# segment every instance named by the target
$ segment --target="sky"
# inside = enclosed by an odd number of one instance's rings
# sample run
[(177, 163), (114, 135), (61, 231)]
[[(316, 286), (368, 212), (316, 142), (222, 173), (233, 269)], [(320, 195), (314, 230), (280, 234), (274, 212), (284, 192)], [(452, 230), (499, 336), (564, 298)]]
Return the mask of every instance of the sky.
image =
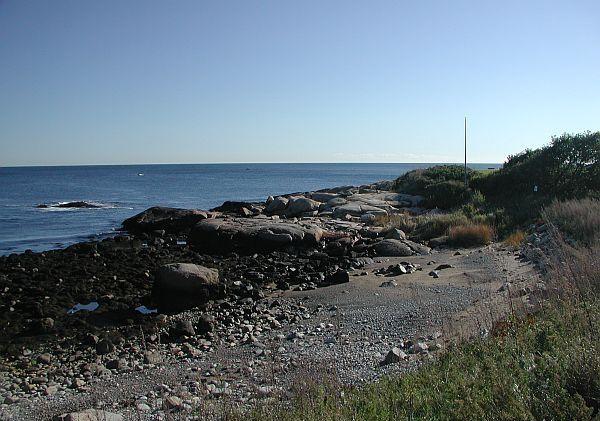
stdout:
[(285, 162), (459, 162), (463, 160), (463, 118), (468, 116), (469, 162), (503, 162), (507, 155), (548, 143), (552, 135), (600, 129), (600, 1), (586, 1), (483, 1), (336, 1), (332, 0), (190, 1), (75, 0), (37, 1), (0, 0), (0, 166), (153, 163)]

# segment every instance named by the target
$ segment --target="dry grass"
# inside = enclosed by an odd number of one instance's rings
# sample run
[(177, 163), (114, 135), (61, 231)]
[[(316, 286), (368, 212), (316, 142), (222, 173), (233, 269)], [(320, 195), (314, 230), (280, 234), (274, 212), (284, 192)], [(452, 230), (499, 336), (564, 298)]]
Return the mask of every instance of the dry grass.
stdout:
[(600, 200), (588, 199), (579, 199), (581, 200), (556, 201), (549, 205), (542, 211), (542, 215), (545, 220), (553, 225), (568, 238), (578, 241), (585, 245), (590, 246), (599, 243), (600, 235)]
[(393, 214), (391, 215), (377, 216), (375, 220), (375, 225), (387, 227), (400, 229), (406, 233), (410, 233), (417, 227), (417, 223), (416, 218), (406, 214)]
[(522, 230), (517, 230), (509, 235), (505, 238), (504, 243), (506, 246), (513, 247), (517, 248), (520, 247), (523, 242), (525, 238), (525, 234)]
[(456, 246), (469, 247), (479, 246), (489, 244), (493, 239), (495, 234), (494, 230), (491, 226), (484, 224), (471, 224), (467, 225), (460, 225), (451, 227), (448, 231), (449, 243)]

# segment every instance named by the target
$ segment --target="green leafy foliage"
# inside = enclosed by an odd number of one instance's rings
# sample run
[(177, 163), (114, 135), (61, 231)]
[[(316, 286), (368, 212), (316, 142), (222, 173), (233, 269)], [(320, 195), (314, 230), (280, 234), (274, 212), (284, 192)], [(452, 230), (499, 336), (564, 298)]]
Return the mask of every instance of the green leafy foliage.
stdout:
[[(425, 195), (428, 187), (437, 183), (451, 181), (464, 182), (464, 167), (457, 165), (441, 165), (423, 169), (413, 170), (401, 176), (394, 181), (394, 189), (399, 192), (416, 195)], [(467, 171), (467, 176), (470, 177), (474, 174), (474, 171), (468, 168)]]
[(526, 150), (520, 153), (509, 157), (503, 168), (486, 176), (476, 177), (471, 181), (471, 186), (483, 192), (487, 198), (500, 203), (532, 196), (537, 196), (539, 202), (544, 200), (557, 199), (579, 198), (600, 193), (600, 132), (587, 132), (579, 134), (564, 134), (558, 137), (554, 137), (549, 145), (535, 150)]

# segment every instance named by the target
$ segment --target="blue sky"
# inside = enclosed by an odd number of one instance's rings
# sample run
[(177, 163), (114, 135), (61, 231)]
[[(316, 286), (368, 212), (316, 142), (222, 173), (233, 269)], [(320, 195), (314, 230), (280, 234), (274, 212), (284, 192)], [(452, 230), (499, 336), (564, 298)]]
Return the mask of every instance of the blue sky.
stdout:
[(454, 162), (462, 160), (463, 115), (469, 118), (470, 162), (502, 162), (508, 154), (547, 143), (554, 134), (600, 129), (600, 1), (586, 1), (288, 1), (30, 1), (0, 1), (0, 166), (121, 163), (281, 162)]

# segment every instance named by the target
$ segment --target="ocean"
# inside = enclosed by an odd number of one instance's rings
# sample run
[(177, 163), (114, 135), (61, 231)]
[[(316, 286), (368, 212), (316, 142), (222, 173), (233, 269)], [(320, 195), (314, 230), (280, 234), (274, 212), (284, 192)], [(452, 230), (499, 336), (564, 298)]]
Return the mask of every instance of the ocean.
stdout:
[[(422, 168), (436, 164), (339, 164), (200, 164), (34, 167), (0, 167), (0, 255), (22, 252), (28, 249), (39, 251), (64, 247), (77, 242), (101, 238), (115, 234), (123, 220), (151, 206), (164, 206), (207, 209), (218, 206), (226, 200), (263, 201), (270, 195), (308, 191), (344, 185), (358, 185), (392, 179), (415, 168)], [(38, 208), (40, 204), (55, 204), (75, 201), (84, 201), (97, 204), (98, 208)], [(500, 164), (472, 164), (472, 168), (500, 167)]]

